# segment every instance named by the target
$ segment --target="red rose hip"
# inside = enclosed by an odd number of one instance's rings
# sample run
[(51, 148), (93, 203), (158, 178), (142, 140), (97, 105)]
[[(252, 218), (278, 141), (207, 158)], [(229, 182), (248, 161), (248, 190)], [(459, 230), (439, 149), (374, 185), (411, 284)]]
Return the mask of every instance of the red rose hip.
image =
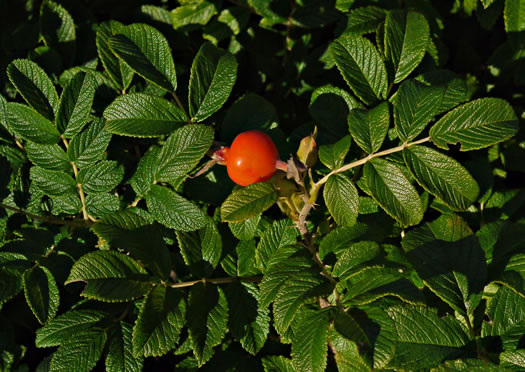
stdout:
[(271, 138), (263, 132), (255, 130), (251, 130), (239, 134), (234, 140), (226, 154), (226, 164), (229, 177), (236, 183), (242, 186), (247, 186), (254, 183), (268, 180), (273, 176), (276, 171), (276, 163), (279, 159), (279, 154), (277, 149)]

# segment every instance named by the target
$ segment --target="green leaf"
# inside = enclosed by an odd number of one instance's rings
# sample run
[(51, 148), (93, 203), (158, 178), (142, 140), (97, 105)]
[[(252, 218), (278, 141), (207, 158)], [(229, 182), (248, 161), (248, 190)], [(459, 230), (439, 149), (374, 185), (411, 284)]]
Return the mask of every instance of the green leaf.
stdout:
[(133, 176), (130, 180), (130, 183), (137, 196), (143, 198), (145, 194), (149, 191), (154, 183), (157, 170), (157, 161), (161, 148), (157, 146), (151, 146), (148, 150), (142, 157), (139, 161), (137, 168)]
[(107, 214), (95, 223), (91, 229), (99, 238), (112, 247), (125, 250), (130, 252), (131, 256), (139, 260), (159, 278), (164, 279), (168, 279), (171, 269), (171, 260), (170, 253), (163, 238), (161, 231), (160, 226), (156, 224), (151, 224), (152, 221), (138, 215), (135, 209), (130, 208), (115, 213)]
[(266, 182), (260, 182), (244, 187), (238, 188), (231, 194), (228, 197), (221, 206), (221, 213), (222, 221), (227, 222), (239, 222), (260, 214), (273, 205), (278, 198), (272, 185)]
[(441, 98), (437, 101), (441, 103), (438, 105), (434, 102), (434, 116), (447, 111), (468, 100), (468, 96), (467, 85), (465, 81), (452, 72), (447, 70), (437, 70), (435, 71), (430, 71), (416, 77), (416, 80), (421, 82), (429, 86), (440, 87), (442, 91)]
[(256, 249), (256, 261), (259, 269), (264, 272), (265, 269), (272, 254), (279, 249), (286, 246), (294, 245), (297, 240), (297, 232), (290, 219), (284, 219), (282, 220), (278, 220), (273, 222), (272, 226), (265, 231)]
[(327, 290), (326, 279), (319, 274), (319, 268), (315, 266), (311, 259), (301, 256), (296, 247), (283, 247), (275, 252), (270, 258), (266, 268), (264, 277), (260, 285), (260, 306), (264, 308), (268, 306), (271, 302), (274, 302), (273, 313), (274, 311), (274, 326), (279, 333), (283, 335), (291, 324), (299, 310), (307, 299)]
[(63, 172), (47, 170), (34, 165), (30, 171), (30, 177), (33, 185), (47, 195), (54, 196), (66, 196), (64, 195), (75, 193), (77, 183), (71, 176)]
[(112, 136), (105, 128), (105, 120), (101, 118), (97, 118), (87, 125), (82, 132), (74, 136), (69, 145), (67, 152), (70, 161), (75, 163), (80, 168), (94, 163), (102, 158)]
[(175, 67), (169, 44), (163, 34), (153, 27), (145, 24), (136, 23), (131, 25), (120, 28), (119, 33), (111, 37), (108, 43), (111, 50), (120, 58), (133, 70), (145, 79), (159, 87), (169, 92), (175, 91), (177, 87), (177, 83)]
[(331, 145), (323, 145), (319, 147), (319, 159), (324, 165), (333, 170), (339, 168), (344, 164), (344, 160), (349, 150), (351, 143), (351, 136), (344, 136), (337, 142)]
[(203, 212), (193, 203), (184, 198), (165, 186), (152, 185), (151, 189), (146, 195), (146, 200), (148, 209), (153, 217), (159, 222), (167, 227), (180, 231), (193, 231), (202, 228), (206, 223), (206, 218)]
[(64, 171), (72, 167), (67, 155), (61, 147), (57, 145), (44, 145), (31, 142), (28, 141), (25, 145), (26, 152), (29, 159), (32, 163), (42, 168), (57, 171)]
[(193, 122), (201, 122), (219, 109), (227, 100), (231, 92), (236, 79), (237, 71), (237, 62), (234, 56), (219, 49), (210, 43), (204, 43), (199, 50), (193, 62), (191, 69), (188, 102), (189, 100), (189, 112)]
[[(491, 301), (487, 309), (487, 315), (490, 320), (489, 322), (483, 322), (482, 329), (482, 336), (498, 336), (502, 337), (503, 344), (509, 341), (509, 338), (514, 338), (518, 341), (523, 336), (523, 332), (525, 328), (525, 298), (506, 286), (502, 286)], [(518, 343), (516, 342), (513, 349), (515, 349)]]
[(240, 240), (248, 240), (252, 239), (256, 236), (259, 223), (261, 219), (261, 215), (257, 215), (241, 222), (235, 222), (229, 223), (230, 230), (235, 237)]
[(436, 114), (436, 102), (441, 100), (443, 93), (443, 88), (434, 86), (427, 86), (415, 80), (406, 80), (399, 88), (393, 100), (394, 110), (394, 119), (396, 130), (401, 141), (406, 142), (413, 140), (421, 133)]
[(504, 18), (505, 24), (505, 29), (507, 33), (519, 33), (525, 31), (525, 2), (522, 0), (505, 0)]
[(258, 305), (259, 297), (259, 292), (255, 284), (235, 282), (225, 288), (225, 294), (230, 306), (230, 314), (228, 323), (228, 327), (233, 337), (239, 340), (243, 348), (251, 354), (256, 355), (266, 342), (270, 329), (270, 316), (268, 308), (263, 308)]
[(366, 6), (353, 9), (347, 14), (347, 22), (346, 24), (345, 33), (350, 33), (360, 35), (375, 32), (380, 25), (384, 22), (387, 13), (384, 9), (374, 6)]
[(355, 267), (363, 263), (374, 259), (379, 256), (381, 249), (378, 243), (371, 241), (360, 241), (355, 243), (349, 242), (341, 245), (345, 248), (340, 251), (340, 255), (333, 268), (332, 274), (337, 277), (345, 277), (352, 273)]
[(352, 181), (344, 175), (337, 174), (328, 178), (323, 191), (323, 197), (329, 211), (337, 224), (344, 226), (351, 226), (356, 223), (359, 210), (359, 197), (358, 192)]
[(58, 129), (66, 138), (70, 138), (82, 130), (82, 129), (87, 122), (90, 114), (95, 94), (96, 84), (95, 80), (90, 73), (78, 72), (71, 80), (62, 92), (56, 120), (56, 124)]
[(111, 104), (106, 107), (103, 116), (107, 120), (106, 129), (109, 132), (121, 135), (137, 137), (154, 137), (169, 134), (182, 125), (187, 123), (188, 120), (184, 112), (174, 104), (162, 98), (141, 93), (130, 93), (116, 98)]
[(334, 320), (333, 327), (336, 331), (347, 339), (352, 341), (361, 346), (370, 347), (370, 341), (368, 336), (362, 326), (349, 312), (339, 311), (336, 316)]
[(329, 340), (331, 348), (335, 355), (334, 356), (337, 366), (339, 372), (368, 372), (372, 370), (368, 362), (363, 359), (364, 355), (360, 355), (360, 352), (356, 344), (344, 337), (334, 330), (333, 329), (329, 331)]
[(113, 332), (110, 335), (108, 350), (105, 363), (107, 372), (119, 372), (123, 371), (130, 372), (139, 372), (143, 370), (143, 358), (139, 356), (134, 356), (132, 352), (133, 345), (132, 340), (132, 326), (122, 320), (118, 325), (113, 328)]
[(41, 324), (45, 323), (56, 315), (59, 306), (60, 298), (59, 291), (55, 280), (51, 272), (46, 267), (38, 266), (24, 272), (23, 279), (24, 294), (27, 302), (34, 315)]
[(354, 273), (348, 272), (344, 274), (347, 276), (342, 283), (347, 290), (342, 301), (345, 305), (362, 305), (367, 304), (387, 296), (396, 297), (407, 303), (419, 305), (425, 303), (425, 299), (415, 285), (400, 273), (400, 268), (380, 267), (372, 266), (354, 270)]
[(499, 357), (500, 363), (502, 367), (510, 368), (515, 370), (519, 370), (525, 367), (525, 349), (519, 349), (521, 350), (510, 351), (506, 351), (500, 354)]
[(20, 275), (11, 272), (0, 268), (0, 310), (4, 303), (17, 295), (21, 291), (22, 287), (22, 281)]
[(398, 221), (404, 226), (416, 225), (423, 219), (423, 209), (420, 197), (410, 182), (406, 177), (398, 166), (383, 159), (376, 158), (365, 164), (363, 171), (363, 176), (367, 187), (370, 194), (387, 213)]
[(97, 218), (102, 217), (107, 214), (114, 212), (120, 209), (121, 204), (118, 196), (108, 193), (100, 193), (98, 194), (91, 194), (87, 195), (85, 199), (85, 203), (88, 214), (92, 216)]
[(114, 35), (119, 33), (124, 26), (120, 23), (112, 20), (112, 21), (102, 23), (98, 26), (96, 34), (96, 42), (98, 54), (104, 68), (110, 77), (122, 91), (128, 88), (133, 77), (133, 71), (123, 62), (116, 57), (111, 50), (109, 44), (109, 39)]
[(47, 46), (55, 47), (60, 43), (65, 43), (74, 41), (76, 38), (76, 33), (74, 20), (66, 9), (61, 5), (51, 0), (45, 0), (42, 4), (40, 11), (40, 25), (41, 33)]
[(49, 372), (85, 371), (89, 371), (94, 368), (102, 354), (107, 340), (107, 333), (102, 329), (91, 329), (86, 331), (80, 332), (59, 347), (57, 351), (53, 354), (50, 365)]
[(348, 127), (353, 139), (359, 146), (362, 149), (369, 154), (376, 152), (380, 149), (383, 142), (386, 136), (390, 122), (389, 104), (386, 101), (369, 110), (357, 109), (351, 110), (348, 117)]
[(179, 244), (181, 254), (187, 266), (192, 274), (197, 277), (206, 277), (210, 275), (218, 264), (220, 260), (222, 251), (222, 240), (216, 225), (211, 218), (207, 218), (206, 224), (197, 232), (177, 232), (177, 240)]
[(87, 254), (78, 259), (73, 266), (65, 284), (81, 281), (88, 282), (81, 295), (91, 299), (96, 299), (100, 301), (117, 302), (121, 302), (130, 301), (141, 297), (145, 295), (151, 287), (152, 283), (149, 282), (149, 277), (144, 269), (135, 261), (127, 255), (113, 251), (96, 251)]
[(320, 258), (322, 259), (332, 252), (338, 253), (345, 250), (354, 244), (354, 240), (360, 237), (366, 233), (368, 229), (366, 224), (358, 222), (351, 227), (339, 226), (327, 234), (321, 241), (319, 249)]
[(466, 223), (456, 215), (443, 215), (434, 221), (409, 232), (402, 241), (403, 248), (407, 253), (407, 257), (427, 287), (439, 297), (462, 315), (472, 314), (480, 302), (487, 275), (487, 267), (485, 261), (485, 256), (477, 240)]
[(452, 144), (461, 143), (461, 151), (466, 151), (484, 148), (505, 140), (515, 135), (518, 128), (518, 122), (513, 109), (507, 102), (501, 99), (493, 98), (481, 98), (462, 105), (451, 111), (441, 118), (430, 130), (430, 137), (433, 143), (444, 149), (448, 149), (447, 144)]
[(292, 363), (292, 360), (285, 357), (281, 355), (273, 355), (271, 356), (266, 356), (262, 358), (262, 363), (265, 372), (296, 372), (296, 371)]
[(16, 59), (9, 64), (7, 68), (7, 74), (11, 82), (29, 105), (48, 120), (54, 120), (54, 116), (58, 106), (59, 99), (55, 88), (51, 80), (42, 68), (34, 62), (27, 59)]
[(37, 330), (35, 343), (38, 348), (58, 346), (69, 341), (68, 340), (75, 337), (78, 333), (92, 329), (109, 315), (106, 312), (88, 309), (81, 309), (69, 311), (51, 320), (43, 327)]
[(79, 195), (76, 193), (70, 193), (60, 196), (56, 196), (52, 197), (52, 211), (51, 209), (52, 214), (58, 215), (63, 213), (68, 214), (75, 214), (80, 213), (82, 206), (81, 200), (79, 199)]
[(324, 372), (326, 367), (327, 361), (328, 331), (330, 322), (329, 313), (325, 310), (313, 310), (305, 308), (292, 327), (294, 331), (292, 339), (292, 351), (291, 349), (292, 361), (296, 370), (301, 371)]
[(28, 106), (18, 103), (10, 102), (6, 104), (7, 112), (7, 124), (9, 129), (15, 133), (15, 135), (23, 139), (42, 144), (55, 144), (58, 142), (60, 134), (53, 123)]
[(220, 344), (227, 331), (228, 311), (228, 305), (224, 293), (220, 287), (213, 285), (203, 283), (199, 283), (191, 287), (188, 301), (187, 322), (188, 329), (194, 354), (200, 367), (211, 358), (214, 352), (212, 348)]
[(422, 146), (413, 146), (403, 150), (403, 156), (407, 167), (420, 185), (426, 190), (437, 197), (454, 210), (465, 210), (476, 201), (479, 193), (479, 188), (477, 183), (467, 170), (459, 163), (452, 158), (430, 148)]
[(361, 100), (367, 104), (374, 104), (378, 99), (386, 99), (388, 81), (386, 69), (383, 61), (377, 50), (371, 42), (363, 37), (348, 34), (342, 36), (331, 44), (330, 49), (332, 55), (341, 74), (351, 89)]
[(163, 355), (173, 348), (179, 339), (179, 335), (184, 325), (186, 306), (182, 294), (175, 289), (160, 285), (151, 289), (143, 303), (137, 320), (133, 329), (133, 355), (146, 357)]
[(157, 160), (157, 168), (155, 178), (156, 181), (167, 182), (173, 181), (180, 177), (184, 176), (192, 170), (206, 153), (212, 145), (214, 134), (212, 128), (204, 125), (193, 124), (181, 127), (171, 134), (162, 148)]
[(106, 160), (102, 160), (94, 164), (85, 168), (82, 168), (78, 174), (77, 182), (82, 185), (83, 190), (88, 193), (102, 193), (111, 191), (119, 184), (123, 177), (124, 173), (124, 168), (115, 161)]
[(427, 368), (435, 366), (449, 356), (454, 355), (465, 345), (470, 341), (465, 331), (457, 320), (452, 317), (439, 318), (435, 310), (423, 307), (409, 306), (394, 306), (385, 310), (390, 320), (390, 324), (394, 332), (392, 339), (397, 350), (387, 366), (396, 369), (416, 370), (420, 368)]
[(426, 52), (430, 39), (430, 30), (428, 22), (423, 15), (412, 11), (407, 12), (401, 11), (390, 11), (387, 15), (385, 22), (385, 56), (394, 64), (395, 71), (394, 83), (398, 83), (405, 79), (421, 62)]
[(191, 25), (206, 25), (213, 16), (218, 13), (215, 3), (204, 0), (198, 0), (176, 7), (171, 13), (171, 19), (173, 27), (176, 29)]
[(447, 361), (432, 369), (432, 372), (452, 372), (450, 371), (459, 372), (500, 372), (508, 370), (503, 370), (498, 366), (492, 363), (485, 360), (477, 359), (460, 359), (456, 360), (451, 360)]

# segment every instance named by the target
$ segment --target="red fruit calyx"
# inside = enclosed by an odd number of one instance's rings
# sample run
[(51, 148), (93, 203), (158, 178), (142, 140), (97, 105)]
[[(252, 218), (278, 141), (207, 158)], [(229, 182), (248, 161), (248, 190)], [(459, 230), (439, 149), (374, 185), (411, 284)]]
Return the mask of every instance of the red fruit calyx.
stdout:
[(225, 154), (227, 170), (229, 177), (236, 183), (242, 186), (247, 186), (257, 182), (266, 181), (270, 179), (276, 171), (276, 164), (279, 159), (279, 154), (277, 149), (271, 138), (263, 132), (255, 130), (251, 130), (239, 134), (234, 140), (229, 149)]

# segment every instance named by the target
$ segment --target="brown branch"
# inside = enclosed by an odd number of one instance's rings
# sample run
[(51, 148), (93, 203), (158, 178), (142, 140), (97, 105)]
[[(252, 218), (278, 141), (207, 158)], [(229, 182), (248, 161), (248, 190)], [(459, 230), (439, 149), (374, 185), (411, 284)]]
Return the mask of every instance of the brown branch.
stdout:
[(79, 220), (75, 219), (71, 220), (64, 220), (47, 216), (43, 216), (37, 215), (27, 211), (14, 207), (1, 203), (0, 204), (0, 208), (3, 208), (7, 210), (10, 210), (19, 214), (22, 214), (39, 221), (46, 222), (59, 225), (78, 226), (84, 227), (88, 227), (92, 225), (92, 222), (83, 220)]
[(213, 278), (205, 278), (198, 280), (191, 281), (172, 284), (167, 285), (172, 288), (177, 288), (190, 287), (196, 284), (200, 283), (223, 284), (227, 284), (237, 282), (259, 282), (262, 280), (262, 276), (250, 276), (246, 277), (235, 277)]

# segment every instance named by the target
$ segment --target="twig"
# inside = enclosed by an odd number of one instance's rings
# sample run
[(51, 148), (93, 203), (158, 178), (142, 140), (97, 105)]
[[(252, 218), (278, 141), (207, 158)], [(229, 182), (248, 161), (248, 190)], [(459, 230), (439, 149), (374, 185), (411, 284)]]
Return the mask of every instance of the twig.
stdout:
[(19, 214), (22, 214), (34, 219), (37, 220), (54, 224), (60, 225), (77, 226), (88, 227), (92, 225), (92, 222), (84, 220), (64, 220), (51, 217), (47, 216), (43, 216), (37, 215), (27, 211), (14, 207), (0, 203), (0, 208), (3, 208), (7, 210), (10, 210)]
[(262, 280), (262, 276), (249, 276), (247, 277), (236, 277), (214, 278), (205, 278), (198, 280), (191, 281), (172, 284), (168, 285), (169, 287), (174, 288), (178, 288), (189, 287), (199, 283), (223, 284), (227, 284), (237, 282), (239, 281), (244, 282), (259, 282)]
[(184, 107), (177, 94), (173, 91), (171, 93), (178, 107), (183, 111), (187, 118), (188, 123), (190, 123), (192, 122), (190, 117), (186, 111), (186, 110)]

